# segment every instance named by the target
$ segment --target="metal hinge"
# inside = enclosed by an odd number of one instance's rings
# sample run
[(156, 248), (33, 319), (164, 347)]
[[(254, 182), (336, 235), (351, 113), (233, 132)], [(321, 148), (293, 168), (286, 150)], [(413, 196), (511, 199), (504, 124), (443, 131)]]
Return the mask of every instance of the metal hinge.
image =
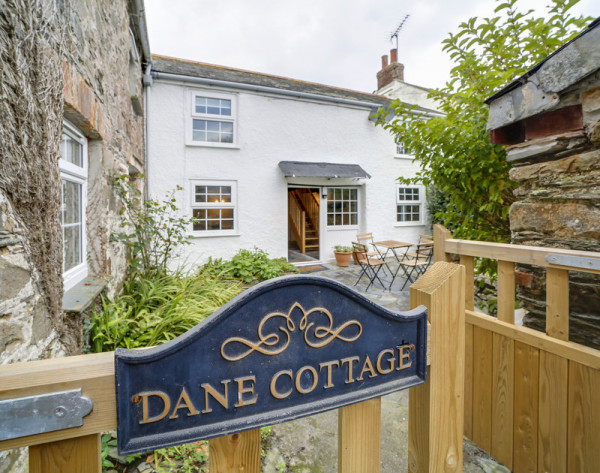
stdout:
[(575, 268), (579, 268), (591, 270), (600, 270), (600, 258), (594, 258), (565, 255), (554, 254), (550, 254), (545, 257), (547, 262), (554, 265), (567, 266)]
[(83, 425), (83, 418), (92, 411), (93, 405), (92, 400), (82, 395), (81, 389), (73, 390), (0, 401), (0, 441), (22, 437), (30, 435), (60, 430)]

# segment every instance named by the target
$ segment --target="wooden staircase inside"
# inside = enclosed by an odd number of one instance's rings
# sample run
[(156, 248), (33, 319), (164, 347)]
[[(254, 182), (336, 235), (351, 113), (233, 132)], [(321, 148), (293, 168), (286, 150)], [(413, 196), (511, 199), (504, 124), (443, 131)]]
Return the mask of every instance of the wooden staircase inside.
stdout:
[(308, 251), (319, 251), (319, 201), (318, 192), (314, 192), (310, 189), (306, 188), (299, 188), (288, 191), (288, 217), (293, 236), (298, 245), (300, 252), (304, 254)]

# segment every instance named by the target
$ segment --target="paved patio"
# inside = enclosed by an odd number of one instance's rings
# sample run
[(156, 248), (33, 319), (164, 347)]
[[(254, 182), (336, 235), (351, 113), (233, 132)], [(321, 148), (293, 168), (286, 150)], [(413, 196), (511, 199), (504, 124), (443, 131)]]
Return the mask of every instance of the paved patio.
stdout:
[[(272, 433), (273, 444), (265, 460), (264, 473), (328, 473), (337, 471), (337, 410), (273, 426)], [(408, 391), (405, 390), (382, 397), (382, 422), (381, 473), (398, 473), (407, 471)], [(393, 310), (409, 310), (408, 284), (404, 291), (399, 291), (405, 280), (399, 277), (395, 280), (391, 291), (382, 288), (377, 284), (365, 290), (368, 281), (364, 276), (359, 285), (354, 286), (360, 272), (360, 267), (351, 263), (349, 267), (341, 268), (334, 265), (322, 265), (327, 269), (311, 272), (310, 274), (330, 278), (346, 284), (380, 305)], [(464, 461), (463, 472), (468, 473), (506, 473), (510, 471), (497, 463), (468, 440), (464, 440)], [(391, 280), (389, 275), (381, 277), (383, 282), (388, 287)]]

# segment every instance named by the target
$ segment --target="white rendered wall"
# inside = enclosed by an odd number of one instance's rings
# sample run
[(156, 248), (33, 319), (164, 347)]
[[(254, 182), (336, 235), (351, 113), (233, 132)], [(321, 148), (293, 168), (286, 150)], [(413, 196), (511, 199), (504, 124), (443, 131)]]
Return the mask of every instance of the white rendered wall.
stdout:
[[(349, 245), (357, 233), (373, 232), (376, 238), (416, 242), (419, 234), (427, 232), (427, 225), (401, 226), (396, 223), (396, 177), (413, 176), (415, 168), (410, 160), (395, 157), (396, 147), (392, 136), (368, 120), (369, 113), (367, 109), (228, 90), (222, 92), (237, 96), (237, 148), (220, 148), (186, 145), (186, 127), (190, 127), (191, 91), (207, 90), (213, 93), (220, 91), (213, 88), (206, 89), (170, 82), (155, 80), (148, 94), (148, 189), (150, 197), (159, 198), (179, 185), (185, 189), (176, 194), (178, 207), (191, 216), (191, 179), (237, 181), (237, 233), (233, 236), (200, 236), (196, 233), (190, 237), (191, 245), (184, 247), (186, 265), (202, 264), (210, 257), (230, 258), (241, 248), (251, 249), (258, 246), (274, 257), (288, 257), (287, 184), (355, 187), (359, 189), (359, 226), (347, 229), (324, 229), (320, 236), (321, 260), (326, 261), (333, 259), (332, 247), (337, 244)], [(371, 179), (362, 180), (320, 179), (286, 179), (278, 166), (279, 161), (295, 161), (358, 164), (371, 175)], [(321, 220), (326, 223), (326, 205), (321, 205)]]

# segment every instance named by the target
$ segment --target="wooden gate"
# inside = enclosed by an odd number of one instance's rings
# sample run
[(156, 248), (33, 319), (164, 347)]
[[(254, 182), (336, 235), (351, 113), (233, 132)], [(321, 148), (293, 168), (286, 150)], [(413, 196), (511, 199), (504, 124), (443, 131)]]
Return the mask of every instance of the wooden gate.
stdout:
[[(451, 239), (449, 231), (438, 225), (434, 230), (435, 261), (449, 261), (452, 255), (459, 255), (461, 264), (466, 267), (465, 318), (466, 322), (465, 411), (465, 435), (514, 472), (593, 473), (600, 471), (600, 351), (569, 341), (569, 270), (600, 273), (600, 253)], [(546, 334), (514, 324), (515, 290), (514, 263), (535, 265), (546, 269)], [(498, 260), (498, 318), (492, 317), (474, 311), (474, 257)]]
[[(428, 335), (428, 377), (426, 383), (410, 390), (409, 397), (409, 472), (462, 472), (462, 461), (464, 361), (462, 348), (464, 341), (464, 267), (446, 263), (437, 263), (410, 288), (411, 307), (424, 304), (428, 309), (429, 326)], [(82, 426), (0, 441), (0, 450), (29, 446), (30, 473), (100, 472), (100, 433), (116, 428), (115, 376), (114, 353), (104, 353), (0, 366), (0, 401), (74, 389), (78, 389), (93, 402), (93, 412), (84, 418)], [(381, 406), (379, 397), (339, 409), (338, 471), (344, 473), (372, 473), (380, 471)], [(210, 440), (210, 473), (234, 472), (255, 473), (260, 472), (260, 431), (255, 429)]]

